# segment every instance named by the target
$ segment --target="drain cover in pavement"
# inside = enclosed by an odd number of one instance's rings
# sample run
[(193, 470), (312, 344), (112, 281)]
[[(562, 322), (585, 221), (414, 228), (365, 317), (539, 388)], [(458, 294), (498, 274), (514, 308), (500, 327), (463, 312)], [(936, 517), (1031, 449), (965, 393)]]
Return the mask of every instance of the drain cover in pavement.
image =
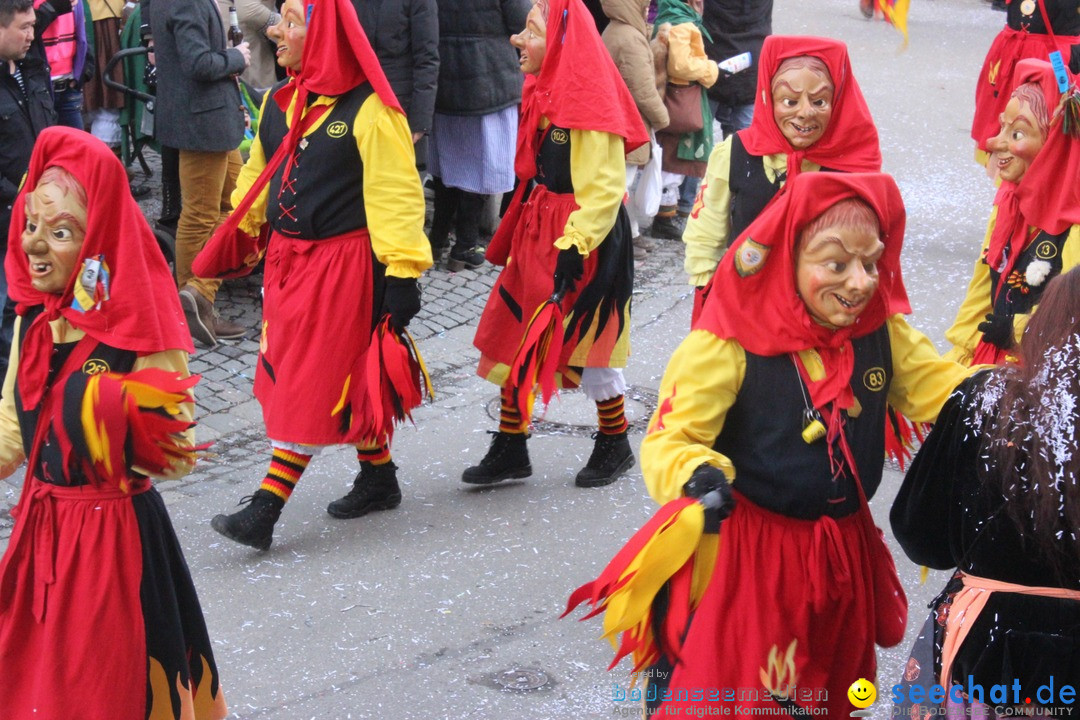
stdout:
[(493, 678), (496, 684), (500, 689), (512, 691), (525, 692), (537, 690), (547, 686), (549, 682), (549, 676), (541, 670), (522, 668), (512, 668), (494, 674)]

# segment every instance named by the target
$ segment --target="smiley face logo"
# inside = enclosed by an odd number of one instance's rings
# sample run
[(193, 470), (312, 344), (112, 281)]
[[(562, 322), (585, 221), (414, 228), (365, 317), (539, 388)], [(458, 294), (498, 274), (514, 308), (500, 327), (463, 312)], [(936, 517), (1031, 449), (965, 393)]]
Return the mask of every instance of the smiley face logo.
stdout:
[(847, 694), (848, 698), (852, 705), (859, 709), (863, 709), (868, 707), (876, 701), (876, 689), (873, 683), (864, 678), (860, 678), (849, 687)]
[(348, 127), (346, 123), (342, 121), (336, 121), (329, 124), (327, 128), (327, 134), (333, 138), (339, 138), (344, 136), (348, 132)]

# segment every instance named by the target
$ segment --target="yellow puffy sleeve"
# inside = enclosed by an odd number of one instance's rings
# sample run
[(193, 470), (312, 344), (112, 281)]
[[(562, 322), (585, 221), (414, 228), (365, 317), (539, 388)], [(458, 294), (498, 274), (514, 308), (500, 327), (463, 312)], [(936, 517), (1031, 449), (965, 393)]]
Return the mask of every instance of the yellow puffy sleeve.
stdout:
[(730, 226), (731, 196), (729, 180), (732, 140), (730, 136), (713, 148), (708, 160), (705, 177), (699, 189), (699, 199), (688, 218), (682, 240), (685, 244), (684, 268), (689, 277), (689, 284), (700, 287), (708, 284), (730, 241)]
[(890, 339), (893, 376), (888, 395), (889, 402), (911, 420), (918, 422), (933, 422), (947, 399), (957, 385), (970, 374), (986, 366), (981, 365), (970, 367), (942, 358), (927, 337), (909, 325), (903, 315), (896, 314), (886, 321)]
[(559, 250), (576, 247), (582, 255), (587, 256), (600, 245), (614, 226), (626, 188), (625, 151), (623, 138), (608, 132), (571, 129), (570, 167), (575, 200), (579, 208), (568, 215), (562, 236), (553, 243)]
[[(261, 144), (259, 134), (256, 132), (250, 148), (248, 159), (241, 169), (236, 182), (236, 186), (230, 198), (234, 208), (239, 204), (267, 164), (267, 159)], [(239, 224), (239, 229), (243, 232), (253, 236), (258, 235), (260, 229), (266, 220), (266, 211), (269, 194), (269, 186), (266, 186), (255, 200), (248, 212)], [(264, 117), (266, 105), (270, 96), (269, 92), (264, 94), (260, 110), (260, 117)]]
[(661, 382), (658, 407), (653, 416), (641, 448), (642, 469), (647, 489), (654, 500), (662, 504), (682, 496), (682, 488), (697, 467), (706, 462), (720, 469), (733, 481), (736, 472), (729, 458), (713, 450), (712, 446), (723, 428), (727, 411), (734, 403), (746, 373), (745, 352), (735, 340), (718, 338), (706, 330), (694, 330), (683, 340), (670, 359)]
[[(736, 238), (732, 237), (731, 218), (732, 195), (730, 185), (732, 139), (730, 135), (721, 143), (715, 146), (709, 158), (705, 177), (700, 187), (699, 196), (687, 222), (683, 237), (685, 248), (684, 268), (689, 277), (689, 284), (699, 287), (706, 285), (710, 280), (725, 251)], [(786, 172), (786, 155), (779, 153), (762, 157), (762, 163), (766, 178), (773, 184)], [(815, 172), (820, 170), (820, 165), (804, 159), (801, 166), (802, 172)], [(785, 182), (781, 178), (780, 187)]]
[(415, 164), (415, 153), (407, 120), (403, 114), (385, 106), (376, 94), (372, 94), (361, 107), (354, 125), (354, 134), (364, 167), (363, 191), (367, 221), (373, 249), (378, 260), (387, 266), (387, 275), (404, 278), (416, 278), (432, 265), (431, 247), (424, 233), (424, 224), (426, 207), (421, 183)]
[(976, 328), (992, 310), (991, 295), (992, 290), (989, 267), (982, 259), (988, 247), (995, 226), (998, 208), (995, 204), (992, 210), (979, 255), (975, 262), (973, 272), (964, 298), (952, 324), (945, 333), (945, 338), (953, 347), (945, 353), (945, 358), (964, 364), (971, 364), (974, 350), (981, 338), (982, 333)]

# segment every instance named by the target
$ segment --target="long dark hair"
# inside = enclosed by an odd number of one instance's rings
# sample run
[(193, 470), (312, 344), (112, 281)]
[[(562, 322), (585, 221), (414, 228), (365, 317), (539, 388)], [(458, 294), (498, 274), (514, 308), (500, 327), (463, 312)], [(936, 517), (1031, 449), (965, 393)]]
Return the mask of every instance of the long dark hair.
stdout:
[(989, 418), (983, 449), (989, 462), (980, 465), (980, 473), (986, 482), (998, 482), (1007, 501), (1005, 512), (1059, 570), (1067, 558), (1080, 558), (1080, 369), (1080, 266), (1051, 280), (1023, 334), (1019, 352), (1022, 364), (995, 370), (997, 377), (986, 384), (988, 395), (1001, 394), (994, 417)]

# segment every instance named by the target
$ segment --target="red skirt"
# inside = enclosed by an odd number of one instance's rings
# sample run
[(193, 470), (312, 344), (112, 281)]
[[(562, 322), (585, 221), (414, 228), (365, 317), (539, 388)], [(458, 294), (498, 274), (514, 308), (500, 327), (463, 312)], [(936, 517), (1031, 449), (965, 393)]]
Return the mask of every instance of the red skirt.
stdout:
[(144, 720), (149, 717), (182, 720), (219, 720), (227, 714), (211, 646), (193, 583), (160, 495), (144, 480), (129, 495), (114, 487), (49, 485), (32, 478), (27, 480), (17, 510), (15, 530), (0, 566), (0, 715), (6, 720), (77, 718), (81, 720)]
[[(971, 135), (980, 150), (988, 152), (987, 139), (996, 136), (1000, 130), (1000, 117), (1010, 98), (1015, 65), (1021, 60), (1028, 58), (1048, 60), (1048, 55), (1055, 47), (1049, 35), (1028, 33), (1005, 27), (996, 37), (987, 54), (977, 80), (974, 117)], [(1080, 42), (1080, 36), (1058, 36), (1056, 49), (1060, 50), (1067, 65), (1071, 46)]]
[[(553, 243), (563, 234), (568, 216), (578, 208), (573, 195), (552, 193), (542, 185), (537, 185), (522, 208), (510, 242), (509, 259), (494, 285), (477, 328), (474, 344), (482, 353), (478, 375), (502, 386), (531, 316), (552, 295), (558, 250)], [(584, 271), (575, 291), (566, 293), (561, 304), (565, 317), (566, 338), (560, 358), (560, 371), (564, 379), (578, 377), (576, 372), (561, 372), (572, 368), (595, 367), (625, 367), (629, 351), (630, 296), (633, 270), (629, 223), (621, 206), (615, 226), (597, 249), (584, 259)]]
[(371, 243), (366, 228), (331, 238), (314, 241), (287, 238), (275, 233), (270, 238), (265, 261), (263, 319), (254, 391), (261, 404), (268, 437), (274, 440), (313, 445), (353, 444), (363, 441), (364, 428), (355, 420), (366, 408), (365, 359), (371, 340), (373, 325), (373, 273)]
[(692, 620), (682, 652), (667, 688), (671, 694), (655, 717), (697, 717), (713, 708), (716, 715), (740, 705), (745, 711), (734, 715), (753, 715), (752, 707), (778, 709), (777, 701), (769, 697), (764, 680), (775, 690), (787, 691), (790, 700), (803, 708), (827, 708), (829, 718), (847, 717), (853, 708), (846, 697), (849, 686), (860, 677), (874, 681), (876, 668), (870, 556), (858, 514), (837, 520), (826, 517), (811, 521), (791, 518), (767, 511), (739, 495), (733, 514), (722, 524), (717, 561), (710, 584)]

